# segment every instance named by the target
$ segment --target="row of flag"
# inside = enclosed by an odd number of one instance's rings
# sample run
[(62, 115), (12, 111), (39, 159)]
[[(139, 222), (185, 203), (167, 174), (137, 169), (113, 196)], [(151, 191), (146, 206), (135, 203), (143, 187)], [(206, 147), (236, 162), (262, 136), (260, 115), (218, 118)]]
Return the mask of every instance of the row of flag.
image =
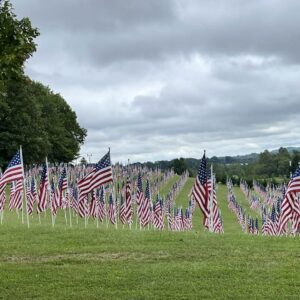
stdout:
[(241, 203), (239, 203), (234, 193), (233, 188), (232, 182), (229, 180), (227, 182), (228, 195), (227, 199), (228, 203), (228, 207), (236, 216), (237, 220), (240, 225), (243, 232), (245, 233), (257, 235), (259, 234), (259, 224), (258, 219), (246, 214), (246, 210)]
[[(299, 197), (300, 189), (300, 165), (291, 178), (287, 186), (281, 185), (277, 187), (275, 186), (265, 188), (261, 186), (256, 182), (253, 183), (255, 194), (243, 180), (240, 185), (240, 186), (246, 197), (250, 203), (250, 208), (260, 212), (262, 217), (262, 226), (261, 231), (263, 235), (276, 236), (288, 235), (295, 236), (300, 233), (300, 201)], [(237, 201), (233, 193), (232, 184), (229, 180), (227, 184), (228, 188), (228, 202), (230, 208), (236, 215), (244, 231), (247, 223), (250, 226), (258, 229), (258, 219), (255, 219), (255, 225), (253, 225), (253, 221), (248, 222), (246, 220), (246, 215), (245, 211)], [(262, 202), (258, 195), (262, 197), (263, 201)]]
[[(185, 183), (188, 177), (188, 172), (184, 173), (172, 187), (165, 200), (157, 192), (159, 186), (174, 175), (173, 171), (162, 173), (156, 169), (156, 176), (152, 178), (152, 186), (157, 188), (151, 190), (149, 176), (144, 191), (141, 174), (148, 174), (140, 168), (136, 180), (136, 187), (131, 181), (134, 176), (130, 176), (129, 167), (124, 168), (117, 166), (114, 175), (110, 159), (110, 152), (103, 156), (97, 164), (74, 172), (74, 168), (53, 166), (49, 167), (47, 160), (41, 168), (34, 167), (26, 171), (26, 177), (24, 171), (21, 149), (15, 155), (0, 179), (0, 209), (2, 221), (6, 197), (6, 186), (10, 185), (9, 202), (9, 209), (15, 209), (22, 212), (23, 219), (23, 198), (25, 198), (27, 221), (29, 227), (29, 216), (34, 213), (34, 203), (38, 215), (50, 209), (51, 213), (53, 226), (59, 209), (63, 209), (67, 221), (66, 211), (69, 210), (70, 225), (73, 213), (87, 220), (90, 216), (99, 222), (109, 222), (115, 225), (119, 222), (124, 225), (132, 226), (134, 213), (136, 208), (136, 223), (140, 228), (151, 227), (161, 230), (167, 227), (170, 230), (192, 230), (192, 212), (194, 208), (191, 200), (185, 212), (181, 207), (175, 208), (175, 200), (176, 196)], [(152, 201), (151, 193), (157, 193), (156, 201)], [(120, 178), (126, 178), (126, 184), (122, 183), (120, 188)]]

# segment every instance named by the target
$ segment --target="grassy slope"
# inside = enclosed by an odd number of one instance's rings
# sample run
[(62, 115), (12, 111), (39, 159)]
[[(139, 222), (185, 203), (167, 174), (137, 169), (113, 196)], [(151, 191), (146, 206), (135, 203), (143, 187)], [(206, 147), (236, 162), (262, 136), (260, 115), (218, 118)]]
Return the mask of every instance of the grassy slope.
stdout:
[[(79, 226), (68, 228), (64, 225), (64, 219), (61, 215), (54, 230), (49, 225), (51, 219), (42, 219), (43, 224), (39, 225), (36, 219), (32, 220), (32, 227), (30, 231), (17, 220), (15, 214), (6, 214), (5, 224), (0, 227), (0, 298), (7, 299), (21, 298), (54, 299), (88, 299), (170, 299), (229, 298), (233, 299), (242, 298), (298, 299), (300, 291), (299, 253), (300, 243), (299, 238), (272, 238), (249, 236), (242, 233), (234, 215), (228, 210), (226, 200), (226, 186), (219, 186), (218, 197), (224, 221), (225, 234), (220, 236), (203, 232), (200, 225), (200, 216), (198, 211), (194, 218), (194, 230), (190, 232), (164, 232), (115, 229), (111, 227), (101, 226), (98, 230), (90, 221), (88, 228), (84, 230), (82, 219)], [(187, 197), (184, 192), (189, 190), (194, 181), (190, 178), (177, 201), (186, 207)]]

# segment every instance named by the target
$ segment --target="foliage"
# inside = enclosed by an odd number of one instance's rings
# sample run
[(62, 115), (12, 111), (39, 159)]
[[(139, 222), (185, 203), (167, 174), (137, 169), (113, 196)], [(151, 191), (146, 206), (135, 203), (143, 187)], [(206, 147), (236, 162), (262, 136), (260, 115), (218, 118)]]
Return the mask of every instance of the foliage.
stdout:
[(0, 149), (1, 165), (5, 164), (15, 152), (19, 145), (23, 145), (24, 157), (25, 163), (37, 163), (43, 161), (47, 155), (50, 161), (65, 162), (69, 162), (75, 158), (79, 150), (79, 146), (83, 143), (86, 131), (78, 125), (75, 113), (60, 95), (54, 93), (48, 88), (39, 83), (34, 82), (27, 78), (20, 80), (7, 80), (7, 93), (5, 97), (0, 97), (0, 104), (3, 109), (0, 109)]
[(187, 168), (187, 166), (185, 162), (184, 158), (179, 158), (181, 159), (175, 159), (171, 161), (170, 167), (173, 168), (175, 173), (179, 175), (183, 174), (184, 172)]
[(13, 11), (12, 6), (8, 0), (3, 1), (1, 0), (0, 3), (0, 70), (0, 81), (2, 81), (2, 88), (3, 86), (3, 80), (14, 78), (14, 79), (22, 77), (24, 63), (36, 50), (36, 45), (33, 40), (39, 35), (38, 29), (32, 27), (30, 20), (28, 18), (24, 18), (19, 21)]
[[(267, 150), (259, 154), (253, 153), (249, 155), (228, 157), (230, 156), (220, 157), (213, 157), (208, 159), (208, 167), (212, 164), (218, 182), (225, 184), (228, 177), (232, 179), (233, 184), (239, 184), (241, 178), (246, 180), (251, 187), (253, 179), (260, 180), (263, 185), (265, 185), (270, 182), (277, 184), (283, 181), (287, 183), (290, 173), (295, 171), (300, 161), (300, 152), (294, 148), (289, 148), (291, 149), (281, 147), (276, 151), (271, 152)], [(197, 174), (200, 162), (200, 159), (190, 158), (181, 158), (170, 161), (160, 161), (153, 163), (148, 162), (146, 165), (154, 169), (158, 166), (163, 169), (174, 167), (177, 167), (177, 170), (181, 172), (183, 167), (189, 171), (190, 176), (193, 177)]]

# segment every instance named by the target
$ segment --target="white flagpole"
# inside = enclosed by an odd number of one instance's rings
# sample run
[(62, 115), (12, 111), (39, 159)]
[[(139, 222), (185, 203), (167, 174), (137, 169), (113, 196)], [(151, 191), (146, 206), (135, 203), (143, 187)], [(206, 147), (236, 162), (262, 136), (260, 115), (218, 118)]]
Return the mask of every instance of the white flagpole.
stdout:
[(210, 228), (210, 232), (213, 232), (213, 198), (214, 186), (213, 169), (213, 165), (211, 165), (211, 187), (209, 209), (209, 216), (210, 220), (209, 224)]
[(84, 201), (84, 208), (85, 222), (85, 228), (87, 228), (87, 201), (88, 195), (83, 199)]
[(25, 196), (26, 213), (27, 221), (27, 227), (30, 228), (29, 220), (28, 209), (27, 201), (26, 197), (25, 182), (24, 166), (23, 161), (22, 146), (20, 146), (20, 157), (22, 166), (23, 178), (23, 187), (22, 204), (22, 224), (23, 222), (23, 206), (24, 194)]
[(116, 195), (115, 190), (114, 184), (112, 184), (113, 193), (115, 201), (115, 227), (117, 230), (118, 226), (118, 215), (119, 215), (117, 210), (118, 208)]
[(72, 220), (71, 205), (71, 198), (70, 191), (68, 188), (68, 194), (69, 196), (68, 201), (67, 205), (68, 204), (69, 215), (70, 221), (70, 227), (72, 227)]

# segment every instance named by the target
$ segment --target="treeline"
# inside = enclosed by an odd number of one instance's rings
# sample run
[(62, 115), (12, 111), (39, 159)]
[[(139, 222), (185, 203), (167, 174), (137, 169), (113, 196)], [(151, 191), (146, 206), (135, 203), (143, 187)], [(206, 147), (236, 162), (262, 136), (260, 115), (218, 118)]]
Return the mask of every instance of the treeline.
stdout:
[(36, 163), (44, 161), (46, 155), (49, 160), (55, 162), (68, 162), (74, 159), (78, 154), (81, 145), (84, 141), (87, 131), (78, 124), (76, 114), (59, 94), (52, 92), (50, 88), (32, 80), (24, 74), (24, 63), (36, 50), (36, 45), (33, 40), (39, 35), (38, 30), (32, 26), (30, 20), (26, 18), (18, 20), (9, 1), (4, 1), (0, 0), (0, 166), (4, 167), (21, 144), (23, 148), (25, 163)]
[[(300, 152), (295, 150), (291, 152), (286, 148), (281, 147), (278, 151), (273, 151), (271, 152), (267, 150), (259, 154), (251, 154), (250, 162), (245, 162), (244, 159), (248, 156), (243, 156), (241, 162), (235, 157), (227, 157), (225, 161), (221, 157), (220, 161), (217, 157), (208, 158), (209, 165), (213, 164), (214, 173), (216, 174), (216, 178), (218, 182), (226, 183), (227, 178), (231, 178), (234, 184), (238, 184), (241, 178), (242, 179), (246, 180), (251, 187), (253, 179), (260, 181), (265, 185), (269, 182), (276, 184), (280, 182), (287, 182), (291, 172), (295, 171), (300, 161)], [(182, 174), (183, 171), (187, 169), (192, 177), (196, 176), (200, 163), (200, 159), (186, 158), (181, 158), (168, 161), (160, 161), (153, 163), (149, 162), (145, 163), (149, 168), (159, 167), (163, 169), (174, 168), (174, 171), (178, 174)], [(232, 163), (227, 162), (232, 160)]]

